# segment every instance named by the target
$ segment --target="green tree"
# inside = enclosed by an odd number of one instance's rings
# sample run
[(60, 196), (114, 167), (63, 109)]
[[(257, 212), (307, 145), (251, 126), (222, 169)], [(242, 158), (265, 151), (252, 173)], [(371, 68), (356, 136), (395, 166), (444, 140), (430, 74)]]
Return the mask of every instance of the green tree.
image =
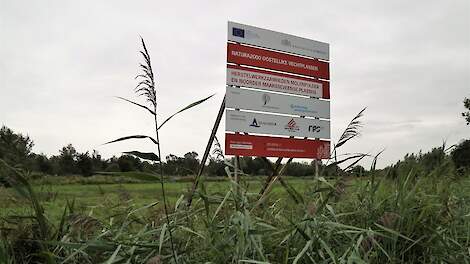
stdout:
[(52, 168), (50, 174), (53, 175), (59, 175), (60, 173), (60, 162), (61, 158), (59, 156), (55, 155), (54, 155), (49, 158), (49, 162)]
[(8, 163), (15, 166), (20, 165), (25, 166), (27, 163), (31, 153), (32, 148), (34, 144), (30, 138), (19, 133), (14, 133), (12, 130), (5, 126), (2, 126), (0, 130), (0, 159), (4, 160)]
[(258, 157), (257, 157), (252, 160), (251, 166), (252, 175), (267, 175), (271, 172), (271, 168), (270, 165), (265, 162), (262, 158)]
[(328, 164), (330, 165), (323, 164), (319, 164), (319, 175), (325, 177), (337, 177), (343, 174), (345, 172), (336, 164)]
[(86, 152), (77, 155), (77, 161), (76, 163), (77, 169), (81, 175), (86, 176), (91, 176), (93, 173), (93, 162), (88, 152)]
[(314, 167), (307, 163), (303, 162), (292, 162), (288, 164), (285, 174), (289, 176), (310, 176), (314, 175)]
[(196, 174), (200, 163), (198, 159), (197, 160), (198, 154), (198, 153), (197, 153), (193, 151), (189, 152), (184, 155), (183, 164), (184, 167), (187, 172), (183, 174), (186, 174), (184, 175), (191, 174)]
[(364, 167), (360, 165), (357, 165), (353, 167), (350, 171), (351, 175), (357, 177), (362, 177), (366, 175), (366, 171)]
[(121, 171), (123, 172), (134, 171), (142, 171), (142, 165), (140, 159), (130, 155), (123, 155), (118, 158), (117, 162)]
[(34, 155), (35, 165), (35, 169), (42, 173), (47, 174), (53, 174), (53, 167), (50, 161), (46, 155), (42, 154), (38, 155)]
[(467, 123), (467, 125), (470, 125), (470, 102), (470, 98), (465, 98), (464, 101), (464, 106), (468, 111), (469, 109), (469, 111), (463, 112), (462, 115), (465, 119)]
[(112, 157), (104, 162), (104, 170), (108, 172), (119, 172), (120, 170), (118, 162), (118, 158), (115, 156)]
[(253, 175), (256, 174), (258, 169), (254, 166), (256, 166), (254, 161), (252, 157), (250, 156), (242, 156), (244, 157), (240, 157), (240, 166), (242, 169), (244, 173)]
[(451, 157), (457, 170), (457, 171), (461, 172), (470, 171), (470, 140), (465, 140), (456, 146), (454, 150), (451, 153)]
[(105, 169), (106, 167), (106, 161), (103, 160), (101, 156), (97, 150), (93, 150), (91, 157), (92, 165), (93, 172), (94, 171), (101, 171)]
[(215, 159), (211, 158), (209, 161), (209, 163), (207, 166), (207, 174), (210, 176), (226, 176), (225, 167), (226, 166), (223, 160)]
[(166, 158), (166, 163), (162, 164), (163, 165), (163, 169), (166, 174), (173, 175), (179, 175), (183, 176), (197, 173), (200, 162), (197, 158), (198, 154), (193, 151), (186, 153), (183, 157), (179, 157), (173, 154), (169, 154)]
[(182, 162), (182, 158), (177, 156), (173, 154), (170, 154), (166, 156), (166, 163), (162, 164), (165, 174), (171, 175), (175, 175), (179, 173), (181, 173)]
[(72, 144), (68, 144), (68, 145), (63, 147), (59, 152), (60, 152), (59, 159), (59, 174), (63, 175), (70, 174), (78, 173), (78, 171), (76, 168), (76, 163), (78, 154), (76, 150), (73, 146)]
[[(207, 175), (212, 176), (226, 176), (225, 167), (226, 166), (224, 160), (225, 159), (222, 148), (218, 139), (215, 136), (214, 141), (213, 150), (211, 155), (209, 155), (209, 162), (206, 168), (206, 171)], [(251, 157), (241, 157), (242, 159), (246, 158), (250, 158), (251, 160)]]

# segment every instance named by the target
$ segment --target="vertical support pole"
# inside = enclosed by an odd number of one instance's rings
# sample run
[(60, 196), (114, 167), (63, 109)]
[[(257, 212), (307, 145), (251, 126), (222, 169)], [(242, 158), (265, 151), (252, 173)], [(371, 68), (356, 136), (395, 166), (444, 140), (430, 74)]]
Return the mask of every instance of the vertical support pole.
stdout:
[[(319, 177), (319, 159), (317, 158), (313, 161), (315, 161), (315, 179), (318, 179)], [(317, 117), (314, 118), (317, 120), (319, 120), (319, 118)], [(319, 138), (315, 138), (315, 140), (320, 140)]]
[[(238, 185), (240, 180), (239, 178), (240, 176), (238, 172), (239, 172), (240, 164), (239, 155), (235, 155), (234, 166), (235, 166), (234, 175), (236, 184), (237, 182), (237, 186), (236, 190), (238, 194), (239, 191), (239, 187)], [(240, 111), (240, 109), (239, 108), (235, 108), (235, 111)], [(236, 88), (240, 88), (240, 86), (235, 86)], [(234, 133), (237, 134), (239, 134), (239, 132)], [(240, 66), (238, 63), (237, 66)]]
[[(319, 177), (319, 162), (322, 161), (317, 158), (314, 159), (315, 173), (315, 179), (318, 179)], [(319, 100), (321, 98), (317, 97), (309, 97), (311, 98)], [(313, 119), (319, 120), (318, 116)], [(315, 138), (315, 140), (319, 140), (319, 138)], [(318, 80), (316, 77), (315, 80)]]
[(240, 193), (240, 186), (238, 185), (240, 181), (239, 169), (240, 167), (239, 161), (239, 157), (237, 154), (234, 158), (234, 180), (236, 183), (235, 192), (237, 196), (237, 198)]
[(241, 170), (240, 159), (238, 155), (236, 155), (235, 158), (235, 168), (236, 168), (235, 172), (236, 172), (235, 176), (235, 180), (237, 184), (239, 183), (240, 179), (240, 174), (237, 172), (241, 171), (239, 172), (243, 171)]
[(188, 193), (187, 206), (190, 207), (191, 205), (193, 196), (196, 189), (198, 185), (199, 180), (202, 174), (208, 157), (217, 131), (225, 109), (225, 95), (219, 109), (219, 111), (213, 127), (203, 156), (201, 162), (198, 172), (193, 182), (192, 187), (189, 194)]
[(319, 160), (317, 159), (314, 160), (315, 166), (315, 178), (318, 179), (319, 175)]
[(235, 182), (239, 183), (237, 182), (239, 181), (238, 178), (238, 171), (239, 165), (238, 161), (239, 161), (237, 154), (234, 159), (234, 178)]

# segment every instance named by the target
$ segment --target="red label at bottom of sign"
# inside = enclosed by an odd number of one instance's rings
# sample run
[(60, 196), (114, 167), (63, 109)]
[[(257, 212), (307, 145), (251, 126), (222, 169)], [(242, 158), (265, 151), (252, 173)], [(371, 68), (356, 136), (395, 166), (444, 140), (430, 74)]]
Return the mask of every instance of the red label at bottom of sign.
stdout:
[(328, 159), (330, 156), (330, 141), (287, 138), (262, 136), (258, 136), (238, 134), (232, 134), (226, 133), (225, 146), (225, 153), (228, 155), (251, 156), (270, 157), (302, 158), (323, 159)]

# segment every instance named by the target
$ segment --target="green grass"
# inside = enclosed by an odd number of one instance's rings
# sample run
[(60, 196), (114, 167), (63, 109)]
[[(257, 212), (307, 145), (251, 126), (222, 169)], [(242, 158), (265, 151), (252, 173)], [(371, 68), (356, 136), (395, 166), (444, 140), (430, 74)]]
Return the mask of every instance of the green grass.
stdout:
[[(309, 178), (286, 178), (302, 199), (297, 205), (278, 182), (263, 204), (257, 204), (257, 194), (263, 182), (263, 177), (244, 178), (238, 194), (235, 183), (228, 181), (203, 181), (193, 205), (189, 210), (182, 207), (179, 199), (188, 189), (190, 182), (166, 182), (165, 186), (171, 212), (170, 219), (179, 263), (203, 263), (207, 261), (214, 263), (272, 263), (444, 263), (470, 263), (470, 178), (437, 177), (433, 176), (417, 178), (409, 174), (393, 179), (377, 178), (319, 181)], [(59, 236), (37, 237), (36, 220), (13, 217), (31, 215), (38, 219), (42, 212), (30, 208), (29, 203), (12, 189), (0, 189), (1, 215), (0, 225), (0, 230), (6, 229), (4, 246), (0, 245), (0, 258), (16, 258), (8, 263), (23, 263), (32, 252), (48, 252), (49, 262), (45, 256), (39, 258), (45, 263), (145, 263), (154, 256), (172, 264), (172, 253), (162, 206), (162, 197), (158, 183), (91, 184), (90, 178), (84, 185), (57, 178), (57, 184), (35, 184), (33, 188), (45, 210), (50, 230), (59, 230)], [(112, 182), (101, 178), (97, 182)], [(76, 204), (70, 206), (72, 199)]]
[[(51, 219), (60, 219), (67, 201), (75, 201), (76, 209), (81, 213), (88, 214), (92, 214), (100, 218), (107, 217), (102, 207), (112, 207), (117, 205), (128, 204), (139, 207), (155, 202), (161, 203), (163, 199), (159, 183), (124, 183), (120, 184), (114, 183), (115, 179), (109, 179), (110, 176), (91, 179), (74, 177), (67, 179), (67, 177), (59, 177), (54, 184), (53, 176), (49, 176), (47, 180), (42, 180), (36, 181), (32, 188), (36, 191)], [(22, 199), (10, 188), (0, 188), (0, 216), (4, 216), (19, 213), (30, 212), (29, 205), (26, 201)], [(174, 205), (181, 195), (186, 193), (191, 186), (191, 182), (172, 182), (170, 181), (165, 183), (166, 193), (170, 205)], [(231, 188), (228, 180), (222, 181), (218, 178), (217, 181), (209, 181), (205, 183), (207, 189), (209, 193), (218, 193), (223, 195)], [(287, 177), (289, 184), (295, 188), (300, 192), (305, 192), (309, 185), (313, 183), (312, 179), (299, 179)], [(265, 177), (250, 177), (247, 182), (249, 192), (257, 193), (260, 189)], [(274, 197), (284, 198), (288, 198), (286, 192), (278, 182), (273, 189), (272, 193)], [(128, 182), (130, 179), (119, 179), (124, 182)], [(93, 181), (97, 182), (105, 184), (94, 184)], [(76, 184), (80, 180), (83, 184)]]

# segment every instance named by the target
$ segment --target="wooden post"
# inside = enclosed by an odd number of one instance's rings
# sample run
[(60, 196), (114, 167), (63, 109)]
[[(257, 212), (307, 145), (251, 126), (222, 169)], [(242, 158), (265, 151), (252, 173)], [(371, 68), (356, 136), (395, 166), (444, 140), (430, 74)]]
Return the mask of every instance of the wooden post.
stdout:
[(241, 168), (240, 159), (240, 158), (237, 154), (235, 157), (235, 162), (236, 172), (235, 176), (236, 176), (235, 180), (238, 185), (240, 181), (240, 174), (237, 172), (242, 172)]
[(315, 178), (318, 179), (319, 177), (319, 160), (317, 159), (314, 160), (315, 166)]
[(237, 197), (240, 193), (240, 189), (239, 185), (240, 179), (239, 170), (240, 166), (239, 157), (237, 154), (234, 158), (234, 180), (236, 184), (235, 189), (236, 190), (234, 190), (237, 195)]
[(208, 157), (217, 131), (225, 109), (225, 95), (219, 109), (219, 111), (213, 127), (203, 156), (201, 162), (198, 172), (193, 182), (192, 187), (189, 194), (188, 193), (187, 206), (190, 207), (191, 205), (193, 196), (198, 185), (199, 180), (202, 174)]

